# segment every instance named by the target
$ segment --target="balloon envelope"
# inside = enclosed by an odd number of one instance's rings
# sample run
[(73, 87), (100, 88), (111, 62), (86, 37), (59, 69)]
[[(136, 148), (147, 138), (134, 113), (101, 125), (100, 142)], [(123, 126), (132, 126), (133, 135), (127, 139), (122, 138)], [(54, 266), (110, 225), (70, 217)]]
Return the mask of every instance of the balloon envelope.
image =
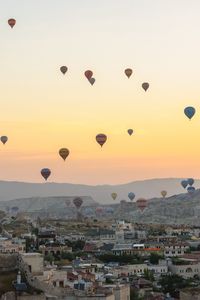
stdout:
[(99, 134), (96, 136), (96, 140), (98, 144), (99, 143), (101, 147), (103, 146), (107, 139), (107, 136), (104, 134)]
[(192, 186), (194, 183), (194, 179), (192, 178), (188, 178), (188, 180), (187, 181), (190, 186)]
[(1, 136), (1, 142), (4, 144), (8, 141), (8, 137), (6, 136)]
[(81, 206), (83, 202), (82, 198), (78, 197), (77, 197), (75, 198), (74, 198), (73, 202), (77, 209), (79, 209)]
[(8, 23), (11, 28), (13, 28), (15, 26), (16, 22), (16, 20), (12, 18), (8, 20)]
[(196, 111), (194, 107), (189, 107), (191, 106), (187, 107), (184, 109), (184, 111), (185, 115), (190, 119), (193, 117)]
[(128, 195), (128, 197), (132, 202), (135, 197), (135, 194), (132, 192), (131, 191)]
[(133, 129), (128, 129), (127, 131), (130, 136), (133, 134)]
[(93, 85), (94, 85), (95, 81), (96, 81), (95, 78), (93, 78), (93, 77), (89, 79), (90, 84)]
[(161, 190), (161, 196), (162, 194), (163, 198), (165, 198), (167, 194), (167, 191), (163, 190), (162, 192)]
[(62, 148), (59, 150), (59, 154), (63, 159), (65, 161), (69, 154), (70, 153), (68, 149), (66, 148)]
[(86, 78), (89, 80), (92, 78), (93, 74), (94, 73), (90, 70), (86, 70), (88, 71), (84, 71), (86, 72), (84, 73)]
[(187, 189), (187, 190), (189, 194), (193, 194), (195, 191), (195, 187), (189, 186)]
[(112, 194), (111, 192), (111, 196), (114, 201), (117, 197), (117, 193), (113, 192)]
[(60, 70), (64, 75), (68, 70), (69, 69), (65, 66), (61, 66), (60, 69)]
[(146, 91), (145, 92), (147, 91), (149, 87), (149, 83), (145, 82), (142, 84), (142, 88)]
[(183, 180), (182, 182), (181, 180), (181, 184), (183, 188), (186, 188), (188, 184), (188, 181), (187, 180)]
[(129, 76), (131, 76), (133, 71), (131, 70), (133, 69), (128, 68), (126, 70), (125, 68), (125, 72), (124, 70), (126, 76), (129, 78), (131, 77)]
[(51, 170), (48, 168), (44, 168), (41, 170), (41, 174), (46, 181), (51, 174)]

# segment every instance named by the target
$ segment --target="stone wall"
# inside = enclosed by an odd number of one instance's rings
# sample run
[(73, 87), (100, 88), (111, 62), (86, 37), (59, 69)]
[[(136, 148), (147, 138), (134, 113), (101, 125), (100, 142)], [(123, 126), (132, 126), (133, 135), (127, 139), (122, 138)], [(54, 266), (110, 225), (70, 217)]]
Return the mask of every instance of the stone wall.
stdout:
[(17, 269), (17, 259), (18, 255), (16, 254), (0, 254), (0, 272), (9, 272), (13, 271)]

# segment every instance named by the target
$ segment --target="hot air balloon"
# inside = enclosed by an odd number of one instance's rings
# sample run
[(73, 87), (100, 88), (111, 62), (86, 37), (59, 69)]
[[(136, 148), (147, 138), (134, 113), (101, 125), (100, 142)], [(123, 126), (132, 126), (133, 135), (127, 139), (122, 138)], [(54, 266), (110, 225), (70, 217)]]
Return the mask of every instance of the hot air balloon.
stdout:
[(131, 191), (128, 195), (128, 197), (132, 202), (134, 200), (135, 196), (136, 195), (132, 192)]
[(65, 161), (69, 154), (70, 153), (68, 149), (66, 148), (62, 148), (59, 150), (59, 154), (63, 159)]
[(44, 168), (41, 170), (41, 174), (46, 181), (51, 174), (51, 170), (48, 168)]
[(67, 66), (62, 66), (61, 65), (60, 70), (64, 75), (68, 70)]
[(111, 196), (114, 201), (117, 197), (117, 193), (113, 192), (112, 194), (111, 192)]
[(93, 78), (93, 77), (89, 79), (90, 84), (93, 85), (94, 85), (95, 81), (96, 81), (95, 78)]
[(15, 26), (16, 22), (16, 20), (12, 18), (8, 20), (8, 23), (11, 28), (13, 28)]
[(187, 181), (190, 186), (192, 186), (194, 183), (194, 179), (192, 178), (188, 178)]
[(195, 187), (191, 186), (190, 185), (187, 189), (187, 190), (190, 195), (194, 193), (195, 191)]
[(99, 134), (96, 136), (96, 140), (98, 144), (99, 143), (101, 147), (103, 146), (107, 139), (107, 136), (104, 134)]
[(137, 207), (143, 212), (143, 211), (147, 206), (147, 200), (143, 198), (139, 198), (136, 202), (137, 203)]
[(92, 79), (93, 73), (91, 70), (86, 70), (88, 71), (84, 71), (86, 72), (84, 73), (86, 78), (90, 81), (91, 77)]
[(8, 141), (8, 137), (6, 136), (1, 136), (1, 142), (4, 144)]
[(145, 92), (147, 91), (149, 87), (149, 83), (145, 82), (142, 84), (142, 88), (146, 91)]
[(82, 198), (78, 197), (74, 198), (73, 202), (76, 208), (79, 209), (80, 209), (81, 206), (83, 202)]
[(187, 187), (188, 183), (188, 181), (187, 180), (183, 180), (182, 179), (181, 184), (184, 189)]
[(128, 129), (127, 131), (130, 136), (133, 134), (133, 129)]
[(128, 68), (126, 70), (125, 68), (125, 72), (124, 70), (126, 76), (129, 78), (131, 77), (129, 76), (131, 76), (133, 71), (131, 70), (133, 69)]
[(163, 198), (165, 198), (167, 194), (167, 192), (168, 191), (165, 190), (161, 191), (161, 194)]
[(184, 110), (184, 114), (190, 119), (193, 117), (196, 111), (194, 107), (186, 107)]

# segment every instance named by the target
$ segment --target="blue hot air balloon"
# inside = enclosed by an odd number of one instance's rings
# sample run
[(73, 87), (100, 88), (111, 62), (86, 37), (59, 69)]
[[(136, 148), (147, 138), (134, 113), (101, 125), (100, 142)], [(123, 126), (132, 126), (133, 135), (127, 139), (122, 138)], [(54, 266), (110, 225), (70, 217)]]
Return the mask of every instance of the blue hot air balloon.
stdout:
[(194, 183), (194, 179), (192, 178), (188, 178), (188, 180), (187, 180), (189, 185), (192, 186)]
[(132, 192), (131, 191), (128, 195), (128, 197), (132, 202), (135, 197), (135, 194)]
[(181, 184), (184, 189), (187, 187), (188, 183), (188, 181), (187, 180), (183, 180), (182, 182), (181, 180)]
[(185, 115), (190, 119), (193, 117), (196, 111), (194, 107), (189, 107), (191, 106), (187, 107), (184, 109), (184, 111)]
[(51, 170), (48, 168), (44, 168), (41, 170), (41, 174), (46, 181), (51, 174)]
[(187, 190), (189, 194), (193, 194), (195, 191), (195, 187), (189, 186), (187, 189)]

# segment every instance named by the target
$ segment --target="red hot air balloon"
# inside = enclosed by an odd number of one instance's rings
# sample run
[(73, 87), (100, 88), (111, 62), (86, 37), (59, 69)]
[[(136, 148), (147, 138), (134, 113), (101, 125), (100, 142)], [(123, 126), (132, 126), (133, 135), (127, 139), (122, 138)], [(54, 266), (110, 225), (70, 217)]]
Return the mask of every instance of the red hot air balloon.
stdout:
[(15, 26), (16, 22), (16, 20), (12, 18), (8, 20), (8, 23), (11, 28), (13, 28)]
[(68, 149), (66, 148), (62, 148), (59, 150), (59, 154), (63, 159), (65, 161), (69, 154), (70, 153)]
[(143, 211), (147, 206), (147, 200), (143, 198), (139, 198), (136, 202), (137, 203), (137, 207), (143, 212)]
[(142, 84), (142, 88), (146, 91), (145, 92), (147, 91), (149, 87), (149, 83), (145, 82)]
[(41, 174), (46, 181), (51, 174), (51, 170), (48, 168), (44, 168), (41, 170)]
[(129, 78), (131, 77), (129, 76), (131, 76), (133, 71), (131, 70), (133, 69), (128, 68), (126, 70), (125, 68), (125, 72), (124, 70), (126, 76)]
[(74, 198), (73, 202), (76, 208), (79, 209), (80, 209), (81, 206), (83, 202), (82, 198), (78, 197)]
[(6, 136), (1, 136), (1, 142), (4, 144), (8, 141), (8, 137)]
[(64, 75), (68, 70), (69, 69), (65, 66), (61, 66), (60, 69), (60, 70)]
[(93, 73), (91, 70), (86, 70), (88, 71), (84, 71), (86, 72), (84, 73), (86, 78), (90, 81), (91, 77), (92, 79)]
[(101, 147), (102, 147), (107, 140), (107, 136), (104, 134), (99, 134), (96, 136), (96, 140), (98, 144), (99, 143)]

